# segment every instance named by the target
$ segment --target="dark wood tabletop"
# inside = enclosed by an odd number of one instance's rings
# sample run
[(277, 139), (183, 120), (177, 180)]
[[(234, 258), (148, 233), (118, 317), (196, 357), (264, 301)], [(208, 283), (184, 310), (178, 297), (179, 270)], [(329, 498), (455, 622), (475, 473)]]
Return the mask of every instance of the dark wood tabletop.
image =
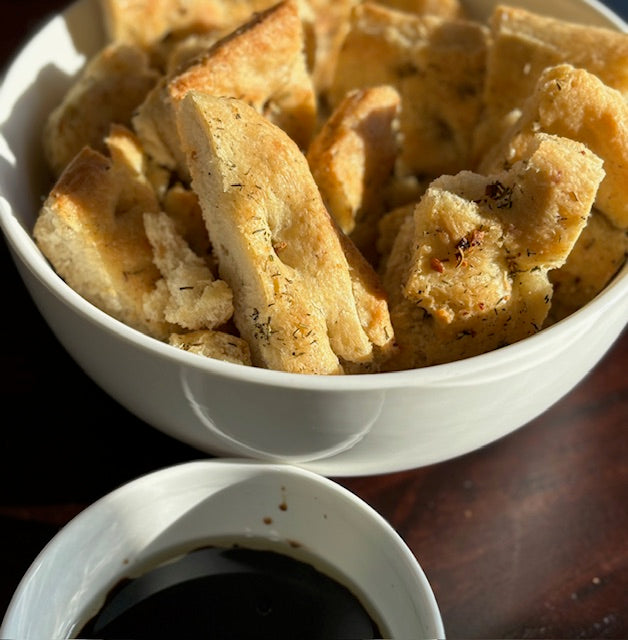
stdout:
[[(448, 638), (628, 638), (628, 336), (626, 331), (586, 379), (543, 415), (506, 438), (472, 454), (421, 469), (371, 477), (335, 478), (379, 511), (395, 527), (419, 559), (436, 593)], [(99, 497), (139, 475), (169, 465), (205, 457), (203, 453), (167, 437), (128, 413), (90, 381), (59, 345), (27, 295), (2, 240), (0, 254), (3, 287), (0, 342), (0, 397), (3, 410), (0, 432), (0, 619), (18, 582), (41, 549), (66, 522)], [(4, 67), (25, 36), (48, 15), (66, 3), (60, 0), (0, 1), (0, 63)]]

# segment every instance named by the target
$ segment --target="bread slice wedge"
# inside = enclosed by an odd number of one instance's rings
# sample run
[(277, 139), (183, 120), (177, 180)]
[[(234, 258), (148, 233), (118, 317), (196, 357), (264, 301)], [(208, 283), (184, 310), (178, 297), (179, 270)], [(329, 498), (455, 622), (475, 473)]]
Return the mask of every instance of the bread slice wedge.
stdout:
[(387, 208), (386, 190), (394, 176), (399, 147), (397, 130), (400, 101), (399, 93), (391, 86), (386, 85), (350, 91), (315, 137), (307, 152), (308, 163), (328, 209), (342, 230), (351, 237), (358, 248), (370, 261), (374, 260), (378, 220)]
[(303, 153), (287, 134), (243, 101), (191, 91), (182, 99), (178, 115), (179, 131), (188, 162), (193, 188), (198, 195), (219, 266), (220, 277), (230, 285), (234, 295), (234, 322), (243, 338), (250, 344), (254, 365), (297, 373), (339, 374), (344, 372), (343, 362), (372, 367), (378, 353), (391, 347), (393, 338), (386, 301), (375, 273), (335, 224), (325, 208)]
[(496, 6), (489, 20), (491, 39), (487, 60), (486, 83), (484, 93), (485, 112), (475, 137), (475, 158), (479, 157), (498, 140), (510, 123), (509, 115), (511, 111), (518, 109), (534, 90), (540, 75), (549, 67), (564, 63), (584, 69), (597, 76), (607, 85), (628, 97), (628, 34), (610, 29), (575, 23), (550, 17), (515, 6), (504, 4)]
[(478, 169), (481, 174), (500, 169), (517, 161), (521, 156), (521, 150), (526, 148), (530, 139), (540, 131), (569, 138), (581, 142), (603, 160), (605, 175), (598, 192), (595, 205), (598, 210), (607, 216), (610, 222), (619, 229), (628, 229), (628, 104), (623, 94), (605, 84), (595, 74), (568, 64), (559, 64), (543, 71), (530, 97), (522, 104), (521, 115), (483, 159)]
[(274, 4), (274, 0), (99, 0), (107, 37), (112, 41), (118, 41), (139, 46), (148, 50), (167, 37), (181, 37), (181, 34), (200, 33), (229, 27), (233, 28), (249, 19), (252, 13), (266, 9)]
[(238, 97), (250, 104), (271, 121), (281, 127), (303, 148), (309, 143), (316, 124), (317, 103), (313, 85), (307, 67), (305, 51), (305, 35), (297, 3), (293, 0), (286, 0), (265, 11), (255, 15), (241, 27), (221, 39), (206, 51), (190, 61), (172, 77), (163, 77), (139, 108), (133, 120), (134, 128), (149, 154), (160, 164), (174, 170), (185, 180), (189, 179), (187, 165), (177, 132), (176, 115), (179, 105), (188, 92), (195, 91), (211, 95)]
[(159, 212), (160, 204), (142, 170), (144, 158), (138, 142), (131, 132), (121, 126), (114, 126), (106, 140), (111, 153), (107, 155), (86, 147), (69, 163), (44, 201), (33, 230), (36, 243), (56, 271), (75, 291), (105, 312), (134, 328), (160, 339), (167, 337), (174, 328), (162, 318), (154, 318), (144, 312), (144, 298), (153, 291), (161, 275), (153, 261), (152, 249), (145, 232), (143, 222), (144, 212)]
[(391, 9), (374, 2), (363, 2), (352, 10), (348, 33), (339, 52), (329, 93), (330, 107), (335, 108), (350, 90), (388, 84), (397, 89), (401, 97), (400, 129), (403, 139), (401, 154), (402, 173), (433, 178), (446, 173), (454, 173), (469, 166), (474, 130), (482, 112), (482, 103), (489, 30), (481, 23), (432, 15), (419, 15)]
[(147, 54), (135, 45), (116, 42), (106, 46), (90, 60), (58, 104), (48, 116), (44, 124), (42, 144), (45, 159), (54, 177), (58, 178), (65, 167), (85, 145), (102, 153), (106, 153), (105, 139), (112, 123), (130, 127), (134, 112), (157, 82), (159, 77), (158, 73), (150, 67)]

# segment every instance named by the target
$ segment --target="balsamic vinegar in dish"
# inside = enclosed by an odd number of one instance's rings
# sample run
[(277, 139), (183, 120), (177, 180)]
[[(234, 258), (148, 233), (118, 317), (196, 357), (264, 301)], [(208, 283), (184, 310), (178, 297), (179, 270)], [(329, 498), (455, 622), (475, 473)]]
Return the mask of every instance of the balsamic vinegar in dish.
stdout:
[(123, 639), (132, 640), (184, 637), (210, 638), (214, 640), (238, 639), (275, 640), (299, 638), (303, 640), (365, 639), (383, 637), (377, 625), (355, 595), (346, 587), (310, 564), (275, 551), (250, 548), (207, 546), (183, 555), (173, 561), (162, 564), (135, 578), (122, 580), (108, 595), (100, 610), (80, 631), (78, 638)]

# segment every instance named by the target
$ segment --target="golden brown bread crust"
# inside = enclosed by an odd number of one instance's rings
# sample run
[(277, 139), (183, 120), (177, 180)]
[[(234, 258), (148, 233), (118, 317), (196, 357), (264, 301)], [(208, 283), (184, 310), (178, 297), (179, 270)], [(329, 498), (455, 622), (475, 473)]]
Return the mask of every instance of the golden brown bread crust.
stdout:
[(114, 127), (107, 141), (112, 153), (112, 159), (86, 147), (68, 165), (45, 200), (34, 228), (35, 240), (58, 274), (77, 292), (102, 310), (134, 328), (159, 338), (167, 336), (173, 330), (165, 321), (145, 316), (142, 299), (153, 290), (160, 275), (152, 259), (152, 251), (144, 230), (142, 217), (145, 211), (158, 211), (159, 204), (150, 185), (138, 168), (141, 151), (131, 133), (120, 127)]
[(548, 68), (541, 74), (532, 94), (522, 105), (522, 114), (483, 159), (478, 169), (479, 173), (486, 173), (518, 160), (529, 139), (540, 131), (566, 137), (583, 143), (604, 161), (605, 177), (600, 186), (596, 199), (596, 208), (607, 216), (617, 228), (628, 228), (628, 103), (621, 93), (603, 83), (598, 77), (584, 69), (578, 69), (567, 63)]
[(479, 172), (490, 172), (517, 161), (532, 137), (540, 131), (563, 136), (582, 142), (603, 160), (605, 175), (597, 191), (594, 210), (564, 265), (550, 272), (550, 280), (554, 287), (552, 306), (546, 324), (558, 321), (587, 303), (608, 284), (626, 258), (628, 218), (628, 107), (625, 97), (617, 90), (605, 84), (595, 75), (585, 69), (564, 63), (546, 68), (541, 74), (530, 97), (522, 104), (521, 113), (493, 147), (486, 153), (479, 166)]
[(274, 4), (276, 0), (99, 0), (107, 35), (111, 41), (120, 41), (137, 45), (149, 49), (165, 37), (171, 35), (207, 32), (213, 30), (235, 27), (249, 18), (252, 13), (263, 10)]
[(313, 14), (313, 30), (312, 61), (310, 65), (312, 72), (312, 77), (317, 94), (325, 107), (327, 92), (332, 78), (338, 53), (347, 32), (347, 20), (353, 7), (359, 0), (310, 0), (311, 9)]
[[(312, 75), (317, 92), (322, 102), (326, 103), (328, 90), (331, 84), (339, 52), (349, 29), (349, 19), (352, 9), (363, 0), (310, 0), (314, 38), (314, 63), (312, 67)], [(449, 19), (463, 17), (463, 10), (459, 0), (379, 0), (378, 4), (394, 9), (421, 15), (434, 15)]]
[(476, 158), (480, 156), (498, 140), (504, 129), (503, 121), (513, 109), (519, 108), (533, 91), (540, 75), (546, 68), (564, 63), (585, 69), (597, 76), (607, 85), (628, 97), (628, 34), (609, 29), (567, 22), (511, 6), (497, 5), (489, 21), (492, 42), (489, 50), (484, 98), (486, 109), (482, 124), (476, 135)]
[(603, 172), (601, 160), (580, 143), (546, 134), (536, 134), (522, 159), (507, 170), (486, 177), (466, 170), (455, 176), (444, 176), (434, 181), (415, 209), (413, 217), (404, 222), (392, 250), (384, 283), (390, 294), (392, 319), (400, 351), (394, 367), (409, 368), (445, 362), (482, 353), (519, 340), (541, 329), (549, 310), (552, 288), (547, 275), (549, 270), (562, 266), (586, 224)]
[(242, 336), (251, 346), (253, 361), (257, 365), (292, 372), (333, 374), (342, 372), (341, 360), (368, 364), (374, 360), (374, 345), (386, 348), (392, 341), (385, 298), (372, 286), (378, 280), (363, 261), (353, 261), (355, 254), (345, 254), (339, 233), (324, 206), (303, 154), (286, 134), (242, 101), (189, 92), (183, 100), (179, 112), (179, 127), (193, 180), (191, 185), (199, 195), (207, 226), (218, 257), (221, 276), (234, 290), (235, 323)]
[(255, 15), (241, 27), (216, 43), (206, 54), (200, 56), (183, 71), (169, 81), (168, 88), (169, 97), (176, 104), (191, 90), (199, 90), (216, 95), (232, 96), (244, 100), (284, 130), (301, 148), (305, 148), (310, 141), (316, 122), (316, 99), (313, 85), (307, 69), (305, 53), (305, 36), (297, 2), (293, 0), (285, 0), (265, 11)]
[(396, 126), (400, 103), (399, 93), (389, 85), (351, 91), (341, 102), (313, 140), (307, 152), (307, 161), (327, 208), (345, 234), (350, 236), (360, 251), (370, 260), (376, 259), (374, 253), (377, 230), (377, 222), (386, 208), (385, 195), (386, 187), (393, 177), (399, 146)]
[(593, 209), (586, 225), (563, 266), (550, 272), (549, 276), (553, 286), (552, 306), (546, 324), (551, 324), (561, 320), (585, 305), (604, 289), (618, 272), (628, 257), (628, 230), (615, 227), (608, 220), (606, 216)]
[(174, 42), (166, 42), (159, 48), (163, 51), (160, 56), (162, 60), (163, 74), (168, 77), (173, 77), (178, 73), (186, 68), (188, 64), (211, 48), (214, 44), (222, 38), (228, 35), (229, 31), (219, 31), (213, 30), (207, 32), (196, 34), (192, 34)]
[(434, 177), (446, 173), (453, 173), (469, 166), (473, 130), (481, 115), (488, 31), (484, 26), (471, 21), (451, 20), (429, 15), (421, 16), (390, 9), (371, 2), (366, 2), (355, 7), (352, 13), (349, 32), (339, 53), (334, 78), (329, 92), (330, 106), (335, 107), (351, 89), (387, 84), (397, 88), (401, 97), (400, 129), (404, 140), (401, 152), (401, 162), (406, 173)]
[(175, 170), (185, 180), (189, 179), (186, 160), (182, 151), (176, 125), (176, 112), (178, 104), (191, 89), (213, 95), (232, 96), (246, 101), (283, 129), (302, 147), (307, 146), (316, 125), (316, 98), (311, 78), (306, 67), (304, 33), (296, 2), (287, 0), (255, 16), (240, 28), (221, 39), (208, 50), (190, 61), (172, 77), (163, 77), (141, 106), (133, 120), (134, 126), (147, 151), (161, 164)]
[(90, 60), (61, 102), (46, 119), (43, 134), (43, 149), (45, 158), (55, 177), (59, 176), (64, 168), (84, 146), (89, 146), (98, 151), (106, 152), (105, 138), (112, 123), (129, 126), (134, 111), (158, 80), (158, 73), (150, 68), (147, 55), (137, 47), (125, 44), (115, 43), (105, 47)]

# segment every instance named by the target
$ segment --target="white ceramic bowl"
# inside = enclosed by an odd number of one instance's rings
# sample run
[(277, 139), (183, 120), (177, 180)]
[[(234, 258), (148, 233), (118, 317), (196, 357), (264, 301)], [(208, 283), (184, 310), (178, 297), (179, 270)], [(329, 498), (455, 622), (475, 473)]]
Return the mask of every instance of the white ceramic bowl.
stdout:
[(438, 607), (429, 584), (415, 557), (392, 527), (362, 500), (332, 481), (297, 467), (233, 460), (213, 460), (187, 463), (157, 471), (120, 487), (83, 511), (54, 537), (35, 560), (18, 587), (0, 629), (0, 637), (26, 640), (71, 638), (100, 607), (107, 592), (124, 576), (132, 576), (149, 561), (175, 550), (198, 548), (211, 541), (232, 537), (249, 539), (256, 548), (265, 548), (264, 540), (273, 548), (302, 559), (302, 552), (322, 563), (317, 568), (332, 567), (361, 600), (375, 621), (393, 638), (444, 638), (444, 631)]
[[(405, 372), (358, 376), (303, 376), (234, 365), (186, 353), (136, 332), (93, 307), (63, 283), (37, 249), (30, 235), (45, 184), (40, 149), (40, 124), (48, 110), (57, 103), (82, 64), (103, 44), (98, 3), (82, 0), (48, 23), (29, 41), (8, 70), (0, 94), (0, 221), (19, 271), (39, 309), (62, 344), (92, 379), (126, 408), (156, 428), (207, 453), (295, 463), (325, 475), (365, 475), (418, 467), (449, 459), (482, 447), (531, 421), (572, 389), (597, 363), (624, 328), (628, 315), (628, 267), (591, 303), (563, 321), (517, 344), (464, 361)], [(594, 0), (528, 0), (517, 4), (566, 19), (626, 30), (626, 24)], [(486, 19), (495, 3), (490, 0), (469, 0), (466, 4), (476, 17)]]

